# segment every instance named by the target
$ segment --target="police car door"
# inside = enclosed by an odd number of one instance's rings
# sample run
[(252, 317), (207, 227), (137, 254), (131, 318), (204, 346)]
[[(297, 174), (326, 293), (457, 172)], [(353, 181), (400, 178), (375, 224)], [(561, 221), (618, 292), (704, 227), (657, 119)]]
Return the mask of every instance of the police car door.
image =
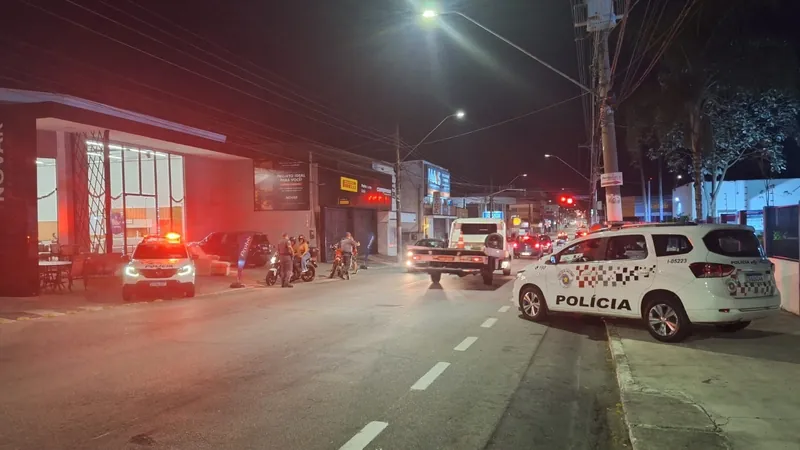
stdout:
[(653, 282), (656, 268), (656, 255), (645, 236), (640, 234), (624, 234), (608, 238), (604, 260), (596, 266), (596, 271), (593, 275), (595, 286), (595, 298), (593, 302), (598, 312), (605, 315), (638, 317), (640, 313), (640, 302), (644, 295), (649, 289)]
[(582, 313), (595, 313), (597, 308), (591, 303), (595, 288), (590, 276), (603, 253), (604, 243), (604, 238), (585, 239), (570, 245), (556, 255), (556, 264), (551, 266), (547, 278), (548, 290), (547, 299), (549, 308), (556, 311), (564, 311)]

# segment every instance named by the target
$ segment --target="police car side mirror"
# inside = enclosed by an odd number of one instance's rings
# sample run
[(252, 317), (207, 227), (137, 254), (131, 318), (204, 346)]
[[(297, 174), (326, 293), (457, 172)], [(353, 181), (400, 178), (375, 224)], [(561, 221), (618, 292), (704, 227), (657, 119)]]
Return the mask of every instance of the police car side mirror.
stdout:
[(547, 262), (548, 264), (552, 264), (553, 265), (557, 264), (557, 259), (555, 255), (551, 255), (553, 256), (550, 256), (548, 261)]

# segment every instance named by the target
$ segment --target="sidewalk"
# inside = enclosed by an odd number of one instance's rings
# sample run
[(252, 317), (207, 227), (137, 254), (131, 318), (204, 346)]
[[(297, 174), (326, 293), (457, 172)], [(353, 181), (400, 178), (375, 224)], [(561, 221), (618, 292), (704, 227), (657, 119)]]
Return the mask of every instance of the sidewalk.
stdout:
[[(96, 311), (138, 303), (145, 303), (164, 300), (158, 297), (146, 298), (137, 298), (134, 302), (126, 303), (121, 298), (121, 280), (119, 276), (112, 277), (95, 278), (89, 279), (89, 288), (85, 289), (82, 281), (75, 281), (72, 292), (66, 291), (59, 293), (46, 293), (36, 297), (0, 297), (0, 324), (74, 314), (89, 311)], [(196, 279), (196, 297), (204, 297), (222, 295), (241, 290), (229, 287), (237, 279), (235, 268), (229, 276), (203, 276)], [(242, 281), (246, 288), (266, 287), (265, 280), (269, 267), (248, 268), (243, 271)], [(331, 263), (319, 263), (314, 283), (326, 281), (331, 270)], [(385, 257), (374, 258), (370, 256), (370, 271), (393, 267)]]
[(620, 392), (632, 443), (635, 450), (690, 449), (800, 450), (800, 317), (784, 312), (776, 318), (754, 323), (745, 330), (730, 334), (717, 332), (714, 328), (699, 328), (684, 343), (670, 345), (657, 342), (638, 324), (613, 321), (607, 323), (610, 350), (615, 363)]

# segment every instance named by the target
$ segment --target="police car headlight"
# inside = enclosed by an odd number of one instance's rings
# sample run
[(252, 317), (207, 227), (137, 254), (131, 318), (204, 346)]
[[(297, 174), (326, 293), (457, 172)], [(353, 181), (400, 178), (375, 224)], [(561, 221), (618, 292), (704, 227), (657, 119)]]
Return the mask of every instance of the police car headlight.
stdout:
[(192, 274), (194, 268), (193, 265), (189, 264), (180, 268), (178, 272), (178, 276), (184, 276)]
[(275, 264), (277, 259), (275, 256), (272, 256), (270, 260), (271, 265), (272, 264)]
[(131, 277), (137, 277), (140, 275), (139, 274), (138, 270), (134, 267), (129, 265), (125, 267), (125, 275)]

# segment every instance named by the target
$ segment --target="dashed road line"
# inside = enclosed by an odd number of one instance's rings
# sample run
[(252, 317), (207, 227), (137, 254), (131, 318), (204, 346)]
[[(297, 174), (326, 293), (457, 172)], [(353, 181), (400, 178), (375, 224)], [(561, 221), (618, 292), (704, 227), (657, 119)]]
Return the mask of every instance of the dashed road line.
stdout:
[(426, 390), (451, 364), (447, 362), (439, 362), (418, 380), (415, 384), (411, 386), (410, 390)]
[(501, 306), (503, 307), (499, 308), (498, 312), (503, 313), (507, 312), (510, 308), (511, 307), (507, 305), (505, 306)]
[(388, 422), (372, 421), (363, 428), (339, 449), (342, 450), (363, 450), (388, 426)]
[(496, 318), (489, 318), (485, 320), (481, 325), (482, 328), (490, 328), (496, 323), (498, 319)]
[(466, 351), (476, 340), (477, 342), (478, 337), (467, 337), (459, 344), (453, 349), (456, 351)]
[(16, 322), (16, 320), (3, 318), (0, 318), (0, 324), (4, 324)]

